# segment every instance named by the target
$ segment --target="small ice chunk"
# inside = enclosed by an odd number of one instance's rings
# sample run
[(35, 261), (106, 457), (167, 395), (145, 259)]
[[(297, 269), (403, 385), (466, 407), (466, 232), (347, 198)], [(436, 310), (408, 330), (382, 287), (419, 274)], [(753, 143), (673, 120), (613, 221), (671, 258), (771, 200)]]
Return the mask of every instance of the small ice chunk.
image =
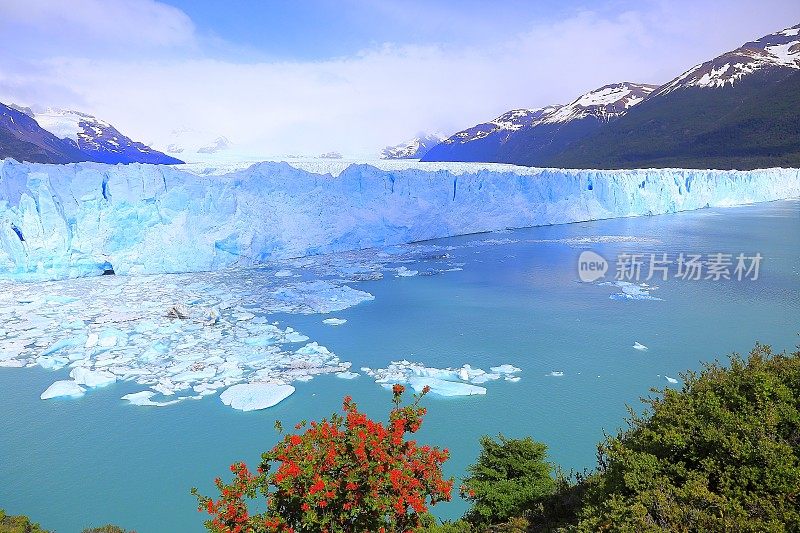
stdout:
[(404, 266), (402, 266), (396, 269), (396, 277), (412, 277), (417, 275), (420, 273), (416, 270), (411, 270)]
[(283, 269), (274, 273), (275, 278), (276, 277), (289, 277), (293, 275), (292, 271), (287, 269)]
[(75, 381), (71, 380), (61, 380), (53, 383), (41, 394), (40, 398), (43, 400), (59, 397), (79, 397), (83, 395), (86, 390)]
[(342, 372), (339, 372), (334, 375), (339, 378), (344, 379), (348, 379), (348, 380), (357, 378), (360, 374), (350, 371), (346, 371)]
[(292, 385), (269, 383), (251, 383), (247, 384), (239, 384), (231, 386), (220, 395), (221, 402), (235, 409), (243, 411), (248, 411), (264, 409), (275, 405), (292, 394), (296, 390)]
[(345, 324), (347, 321), (346, 319), (334, 318), (327, 318), (329, 319), (325, 319), (321, 322), (328, 325), (337, 326)]
[(517, 382), (520, 381), (521, 378), (518, 376), (506, 375), (504, 379), (505, 379), (505, 381), (513, 382)]
[(101, 387), (114, 383), (117, 379), (115, 375), (110, 372), (103, 370), (93, 370), (83, 367), (74, 367), (70, 373), (70, 377), (74, 379), (76, 383), (90, 388)]
[(678, 382), (678, 380), (669, 376), (665, 376), (667, 375), (664, 376), (669, 383), (673, 384), (677, 384)]
[(633, 348), (640, 351), (647, 351), (648, 349), (648, 347), (642, 344), (637, 341), (634, 342)]
[(564, 376), (564, 372), (562, 371), (552, 371), (547, 375), (554, 377), (560, 377)]

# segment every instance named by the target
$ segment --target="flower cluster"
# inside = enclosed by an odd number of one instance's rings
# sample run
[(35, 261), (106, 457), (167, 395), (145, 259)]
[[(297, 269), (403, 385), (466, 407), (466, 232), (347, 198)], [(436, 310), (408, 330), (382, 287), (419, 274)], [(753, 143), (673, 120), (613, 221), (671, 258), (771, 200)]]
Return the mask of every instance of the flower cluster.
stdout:
[[(229, 485), (217, 480), (220, 498), (216, 500), (197, 494), (200, 509), (214, 517), (205, 524), (213, 533), (239, 533), (320, 531), (330, 533), (393, 532), (410, 532), (419, 529), (421, 515), (437, 502), (450, 500), (453, 482), (443, 478), (441, 467), (448, 458), (448, 450), (419, 444), (405, 437), (419, 429), (426, 411), (419, 403), (427, 388), (410, 405), (402, 406), (403, 386), (395, 385), (393, 389), (394, 405), (387, 424), (373, 421), (360, 411), (350, 397), (344, 397), (343, 415), (335, 414), (321, 422), (301, 423), (294, 427), (303, 433), (287, 435), (271, 450), (263, 455), (256, 475), (251, 474), (243, 464), (232, 465), (234, 478)], [(266, 498), (266, 512), (259, 514), (249, 514), (246, 499), (258, 496)]]

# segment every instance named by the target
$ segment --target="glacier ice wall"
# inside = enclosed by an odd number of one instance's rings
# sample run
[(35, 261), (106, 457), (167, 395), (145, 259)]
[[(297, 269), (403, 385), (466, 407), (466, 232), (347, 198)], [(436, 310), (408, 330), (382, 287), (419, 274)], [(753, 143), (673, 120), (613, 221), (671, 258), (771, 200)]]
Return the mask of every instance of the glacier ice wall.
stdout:
[(336, 175), (319, 173), (269, 161), (219, 175), (210, 175), (164, 166), (135, 164), (120, 166), (86, 163), (63, 165), (28, 164), (7, 160), (0, 162), (0, 278), (34, 280), (98, 275), (111, 268), (118, 274), (204, 271), (277, 259), (408, 242), (484, 231), (628, 216), (669, 213), (711, 206), (725, 206), (800, 197), (800, 169), (772, 169), (749, 171), (676, 170), (672, 169), (611, 171), (534, 169), (501, 165), (458, 164), (442, 167), (420, 163), (405, 168), (385, 170), (366, 164), (353, 164)]

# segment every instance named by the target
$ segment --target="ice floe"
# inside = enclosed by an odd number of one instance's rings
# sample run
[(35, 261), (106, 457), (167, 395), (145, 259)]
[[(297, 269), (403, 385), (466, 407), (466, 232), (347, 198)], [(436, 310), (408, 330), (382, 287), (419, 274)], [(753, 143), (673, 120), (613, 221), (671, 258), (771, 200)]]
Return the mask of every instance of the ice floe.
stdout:
[(648, 347), (642, 344), (637, 341), (635, 341), (632, 347), (634, 349), (641, 351), (647, 351), (648, 349)]
[(443, 396), (458, 396), (481, 395), (486, 394), (486, 388), (478, 385), (500, 379), (503, 373), (510, 376), (522, 370), (507, 364), (491, 368), (505, 371), (488, 373), (480, 368), (473, 368), (468, 363), (459, 368), (440, 368), (428, 367), (420, 363), (403, 360), (391, 362), (388, 367), (380, 369), (374, 369), (362, 366), (361, 370), (383, 386), (389, 388), (395, 384), (405, 384), (419, 392), (426, 386), (431, 387), (431, 393)]
[(225, 390), (220, 396), (220, 400), (226, 405), (238, 410), (245, 411), (259, 410), (274, 406), (295, 392), (295, 387), (286, 384), (268, 383), (250, 383), (234, 385)]
[(39, 397), (43, 400), (59, 397), (79, 397), (83, 395), (86, 390), (73, 380), (59, 380), (50, 385)]
[(678, 382), (679, 381), (675, 378), (670, 377), (665, 375), (666, 376), (664, 376), (667, 381), (672, 384), (677, 384)]
[(333, 326), (337, 326), (345, 324), (347, 321), (346, 319), (334, 318), (327, 318), (322, 321), (324, 324)]

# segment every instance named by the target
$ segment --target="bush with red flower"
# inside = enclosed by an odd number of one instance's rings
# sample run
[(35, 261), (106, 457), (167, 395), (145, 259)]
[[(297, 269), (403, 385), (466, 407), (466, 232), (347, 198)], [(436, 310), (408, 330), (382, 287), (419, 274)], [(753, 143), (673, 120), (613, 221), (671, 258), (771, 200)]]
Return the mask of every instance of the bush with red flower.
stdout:
[[(393, 407), (387, 424), (371, 420), (359, 410), (350, 397), (344, 397), (343, 415), (335, 414), (321, 422), (301, 423), (294, 427), (302, 433), (287, 435), (263, 456), (256, 473), (251, 472), (243, 463), (232, 464), (233, 479), (228, 483), (218, 478), (215, 482), (220, 494), (216, 499), (192, 491), (198, 499), (199, 510), (212, 516), (205, 525), (213, 533), (243, 533), (316, 531), (329, 533), (410, 532), (420, 528), (420, 520), (430, 505), (450, 500), (453, 480), (443, 478), (441, 466), (448, 458), (448, 450), (418, 444), (406, 436), (419, 430), (426, 411), (418, 402), (430, 389), (425, 388), (410, 405), (402, 405), (403, 385), (393, 387)], [(265, 497), (265, 512), (252, 513), (247, 501)]]

